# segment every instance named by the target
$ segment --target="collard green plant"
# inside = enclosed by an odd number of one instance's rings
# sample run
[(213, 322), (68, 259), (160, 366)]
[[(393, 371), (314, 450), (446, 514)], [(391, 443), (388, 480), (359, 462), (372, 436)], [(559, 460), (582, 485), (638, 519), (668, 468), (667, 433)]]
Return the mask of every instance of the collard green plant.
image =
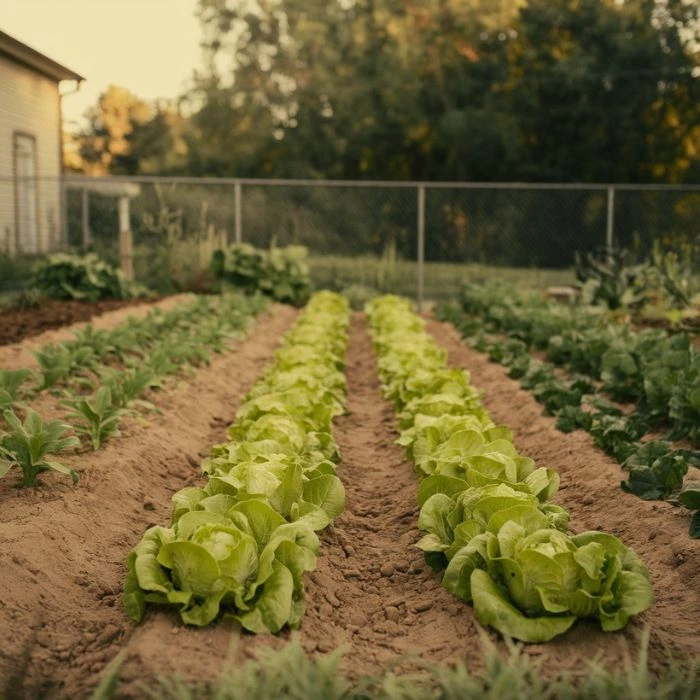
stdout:
[(232, 245), (228, 249), (216, 251), (212, 259), (212, 270), (218, 279), (243, 290), (249, 294), (260, 292), (275, 300), (297, 306), (301, 306), (307, 302), (312, 290), (310, 273), (306, 260), (308, 253), (307, 249), (301, 246), (288, 246), (284, 248), (272, 247), (268, 250), (257, 249), (249, 244), (242, 243)]
[(670, 443), (663, 441), (650, 441), (643, 444), (635, 444), (633, 453), (623, 462), (623, 467), (628, 473), (628, 478), (621, 483), (623, 490), (634, 494), (645, 500), (665, 500), (678, 493), (683, 485), (683, 478), (688, 471), (690, 465), (700, 465), (700, 460), (687, 450), (675, 449)]
[(95, 301), (106, 299), (128, 299), (143, 291), (125, 279), (122, 273), (100, 259), (96, 254), (92, 253), (82, 256), (63, 253), (58, 253), (49, 257), (36, 271), (32, 286), (45, 296), (57, 299)]
[(93, 450), (98, 450), (104, 441), (119, 434), (118, 425), (124, 414), (124, 410), (119, 403), (113, 396), (111, 390), (108, 386), (103, 386), (88, 398), (79, 397), (62, 401), (62, 403), (70, 408), (69, 417), (77, 433), (89, 436)]
[(23, 474), (22, 486), (34, 486), (39, 474), (51, 470), (70, 476), (75, 485), (79, 480), (75, 471), (58, 462), (46, 458), (50, 455), (57, 454), (80, 445), (79, 440), (74, 436), (70, 435), (71, 427), (58, 420), (45, 421), (34, 411), (29, 410), (24, 423), (11, 411), (5, 411), (3, 417), (10, 430), (0, 432), (0, 477), (4, 476), (13, 466), (20, 468)]

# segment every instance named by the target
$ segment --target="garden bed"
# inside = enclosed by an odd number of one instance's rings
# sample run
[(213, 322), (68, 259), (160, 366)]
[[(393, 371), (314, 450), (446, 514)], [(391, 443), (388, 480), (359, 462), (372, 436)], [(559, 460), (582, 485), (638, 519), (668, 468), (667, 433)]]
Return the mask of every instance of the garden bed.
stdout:
[[(471, 608), (446, 591), (414, 545), (418, 539), (416, 494), (418, 480), (398, 445), (394, 407), (380, 397), (376, 363), (363, 314), (353, 315), (347, 359), (347, 414), (336, 419), (334, 433), (343, 457), (337, 471), (346, 488), (346, 510), (322, 535), (317, 570), (305, 577), (307, 609), (300, 631), (254, 637), (227, 620), (201, 629), (183, 626), (176, 613), (150, 608), (140, 627), (129, 621), (121, 605), (126, 555), (149, 525), (168, 522), (171, 496), (179, 487), (202, 484), (199, 463), (214, 443), (221, 442), (242, 398), (271, 358), (278, 341), (296, 316), (295, 310), (275, 305), (258, 319), (247, 337), (204, 367), (166, 387), (157, 402), (163, 414), (126, 422), (121, 438), (112, 439), (102, 451), (65, 458), (82, 476), (77, 489), (60, 475), (47, 475), (41, 488), (18, 491), (9, 475), (0, 482), (0, 545), (5, 563), (0, 571), (0, 627), (10, 631), (0, 651), (0, 697), (83, 698), (96, 686), (111, 661), (122, 651), (120, 697), (144, 697), (139, 684), (174, 673), (190, 681), (206, 681), (264, 648), (279, 648), (297, 639), (308, 652), (327, 652), (344, 645), (343, 670), (351, 677), (371, 672), (406, 655), (436, 665), (461, 661), (476, 670), (482, 664), (483, 636)], [(686, 518), (671, 504), (644, 502), (619, 490), (619, 466), (600, 452), (585, 433), (560, 434), (529, 393), (483, 356), (465, 347), (452, 326), (430, 321), (428, 329), (449, 352), (450, 365), (468, 369), (494, 419), (511, 427), (519, 451), (559, 471), (563, 484), (554, 501), (570, 509), (573, 530), (604, 529), (634, 548), (650, 569), (656, 601), (651, 609), (631, 622), (623, 632), (604, 634), (594, 622), (578, 622), (570, 631), (548, 644), (525, 645), (524, 650), (553, 674), (566, 667), (582, 672), (593, 657), (613, 668), (638, 651), (645, 627), (651, 627), (650, 655), (654, 668), (665, 664), (669, 652), (679, 661), (700, 655), (699, 621), (700, 543), (688, 538)], [(28, 350), (0, 358), (0, 367)], [(497, 633), (487, 632), (488, 639), (505, 648)]]

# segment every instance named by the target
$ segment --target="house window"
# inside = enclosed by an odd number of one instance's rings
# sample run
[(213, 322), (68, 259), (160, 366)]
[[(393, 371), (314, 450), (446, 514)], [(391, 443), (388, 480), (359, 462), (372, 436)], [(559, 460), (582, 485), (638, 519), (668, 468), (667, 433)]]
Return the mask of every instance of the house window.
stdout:
[(35, 137), (27, 134), (14, 133), (15, 200), (15, 215), (17, 252), (30, 253), (39, 253), (39, 237), (36, 141)]

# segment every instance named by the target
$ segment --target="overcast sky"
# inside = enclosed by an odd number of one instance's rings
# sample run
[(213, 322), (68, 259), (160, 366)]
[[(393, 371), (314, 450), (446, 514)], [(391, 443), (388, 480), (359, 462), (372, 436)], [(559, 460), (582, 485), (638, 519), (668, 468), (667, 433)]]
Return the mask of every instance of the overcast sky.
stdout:
[[(0, 29), (87, 78), (79, 93), (63, 98), (65, 120), (79, 121), (86, 109), (95, 103), (100, 93), (110, 84), (122, 85), (142, 98), (175, 97), (185, 87), (195, 68), (200, 66), (200, 32), (198, 22), (194, 15), (197, 0), (0, 0)], [(69, 130), (75, 124), (67, 123)]]

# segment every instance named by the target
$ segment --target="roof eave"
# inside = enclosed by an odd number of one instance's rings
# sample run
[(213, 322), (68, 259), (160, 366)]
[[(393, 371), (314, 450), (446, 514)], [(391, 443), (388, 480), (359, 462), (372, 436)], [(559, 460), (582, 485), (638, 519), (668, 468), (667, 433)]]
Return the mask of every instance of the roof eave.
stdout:
[(58, 82), (62, 80), (85, 81), (84, 77), (51, 59), (25, 44), (12, 37), (4, 32), (0, 31), (0, 53), (21, 64)]

